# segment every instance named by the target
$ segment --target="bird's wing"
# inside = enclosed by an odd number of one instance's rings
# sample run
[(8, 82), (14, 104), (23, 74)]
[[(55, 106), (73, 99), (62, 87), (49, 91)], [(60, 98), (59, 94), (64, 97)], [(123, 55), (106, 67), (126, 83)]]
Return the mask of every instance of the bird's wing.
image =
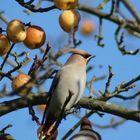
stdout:
[(55, 76), (52, 82), (49, 92), (50, 96), (49, 94), (49, 99), (47, 104), (49, 105), (51, 99), (54, 89), (56, 89), (58, 83), (60, 79), (60, 73), (62, 72), (58, 71)]
[(52, 82), (49, 92), (48, 102), (46, 104), (45, 110), (44, 111), (42, 120), (41, 124), (43, 124), (45, 119), (46, 114), (48, 106), (49, 106), (51, 99), (54, 89), (56, 89), (56, 87), (60, 78), (60, 73), (62, 72), (58, 71), (55, 76)]
[(49, 92), (49, 94), (52, 94), (57, 85), (60, 78), (60, 75), (61, 71), (58, 71), (55, 76), (52, 82)]

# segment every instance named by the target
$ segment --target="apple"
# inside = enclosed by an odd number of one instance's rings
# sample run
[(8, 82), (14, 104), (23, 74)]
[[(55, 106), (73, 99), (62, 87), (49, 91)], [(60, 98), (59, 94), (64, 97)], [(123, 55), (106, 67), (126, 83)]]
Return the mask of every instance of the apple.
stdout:
[[(30, 76), (23, 73), (20, 74), (13, 78), (12, 85), (13, 90), (16, 90), (21, 87), (25, 84), (29, 82), (28, 81), (32, 78)], [(31, 83), (27, 84), (24, 88), (24, 89), (21, 90), (19, 95), (24, 95), (28, 93), (29, 88), (31, 88), (32, 84)]]
[(9, 51), (10, 47), (10, 42), (7, 37), (6, 35), (0, 34), (0, 56), (3, 56), (4, 55)]
[(60, 9), (65, 10), (77, 8), (76, 7), (78, 3), (78, 0), (54, 0), (55, 6)]
[(59, 23), (62, 29), (66, 32), (71, 33), (77, 31), (80, 19), (80, 15), (78, 11), (73, 9), (74, 10), (65, 10), (59, 17)]
[(24, 39), (24, 44), (30, 49), (35, 49), (39, 48), (45, 43), (46, 37), (45, 31), (40, 27), (35, 25), (33, 25), (31, 26), (26, 29), (27, 35), (25, 41)]
[(15, 20), (10, 21), (7, 26), (7, 30), (5, 31), (7, 31), (7, 35), (10, 40), (15, 43), (21, 42), (25, 40), (26, 36), (26, 31), (24, 23), (23, 23), (19, 20), (15, 19)]
[(83, 22), (81, 25), (81, 31), (84, 35), (88, 35), (92, 34), (95, 30), (95, 26), (94, 22), (93, 22), (89, 19), (84, 21)]

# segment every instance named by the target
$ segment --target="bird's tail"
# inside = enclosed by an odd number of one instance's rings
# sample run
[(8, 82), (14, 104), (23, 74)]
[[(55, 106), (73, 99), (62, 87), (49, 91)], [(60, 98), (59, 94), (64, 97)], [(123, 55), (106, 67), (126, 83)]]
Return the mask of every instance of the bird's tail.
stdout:
[(57, 136), (57, 132), (58, 134), (57, 130), (54, 132), (52, 132), (53, 129), (55, 125), (56, 121), (56, 119), (52, 116), (54, 115), (50, 115), (48, 114), (46, 118), (45, 123), (41, 125), (38, 129), (38, 134), (39, 140), (55, 140)]

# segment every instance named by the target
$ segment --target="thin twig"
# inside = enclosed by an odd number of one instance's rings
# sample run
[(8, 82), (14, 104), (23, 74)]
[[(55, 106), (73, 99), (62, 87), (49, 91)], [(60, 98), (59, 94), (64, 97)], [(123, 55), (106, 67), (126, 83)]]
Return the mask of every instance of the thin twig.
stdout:
[(129, 100), (134, 99), (140, 95), (140, 91), (138, 92), (133, 95), (127, 97), (122, 95), (116, 95), (115, 98), (118, 98), (124, 100)]
[(108, 93), (109, 93), (109, 88), (111, 81), (112, 78), (114, 74), (112, 72), (112, 67), (110, 66), (108, 66), (109, 70), (109, 75), (106, 85), (104, 95)]
[(140, 79), (140, 75), (137, 76), (131, 80), (127, 82), (121, 84), (121, 88), (123, 88), (127, 87), (131, 85), (135, 82), (139, 81)]
[(75, 48), (81, 44), (83, 42), (80, 40), (77, 41), (77, 39), (74, 31), (72, 37), (73, 38), (73, 42), (74, 48)]
[(46, 60), (46, 56), (47, 56), (49, 52), (52, 47), (49, 42), (48, 44), (47, 42), (47, 46), (44, 52), (44, 54), (42, 58), (44, 60)]
[(0, 131), (0, 132), (5, 133), (5, 131), (11, 127), (13, 126), (10, 124), (9, 124), (1, 130)]
[(0, 11), (0, 19), (6, 24), (10, 23), (9, 22), (7, 18), (3, 15), (4, 11)]
[(48, 53), (51, 48), (51, 45), (48, 43), (46, 48), (42, 57), (42, 59), (39, 59), (37, 55), (35, 56), (34, 61), (28, 73), (30, 75), (35, 75), (33, 74), (40, 70), (43, 66), (44, 62), (46, 61), (48, 57), (47, 58)]
[(138, 23), (140, 23), (140, 17), (139, 13), (132, 4), (132, 2), (131, 4), (129, 0), (121, 0), (121, 1), (131, 13), (135, 18)]
[(40, 125), (39, 119), (36, 115), (34, 110), (32, 106), (29, 105), (28, 110), (29, 108), (29, 113), (32, 117), (32, 121), (34, 121), (38, 124), (36, 125)]
[(40, 13), (45, 12), (47, 12), (51, 10), (56, 9), (56, 6), (54, 5), (51, 6), (46, 8), (41, 8), (41, 7), (37, 9), (35, 8), (36, 6), (32, 4), (27, 4), (29, 3), (22, 2), (18, 0), (16, 0), (21, 6), (33, 12), (42, 12)]
[(11, 47), (6, 55), (6, 56), (3, 61), (0, 67), (0, 70), (2, 70), (6, 61), (9, 56), (10, 52), (11, 52), (15, 45), (15, 43), (12, 43)]
[(115, 97), (122, 92), (128, 91), (129, 90), (135, 87), (134, 83), (138, 81), (140, 81), (140, 75), (137, 76), (131, 80), (127, 82), (124, 82), (120, 84), (116, 87), (114, 91), (106, 96), (102, 97), (100, 97), (100, 100), (106, 101), (114, 97)]
[[(12, 61), (9, 59), (8, 58), (6, 62), (8, 62), (6, 63), (13, 67), (16, 67), (16, 64)], [(19, 69), (16, 71), (19, 73), (23, 73), (23, 71)], [(5, 58), (3, 57), (2, 57), (3, 59)]]
[(0, 79), (1, 81), (3, 77), (6, 77), (11, 80), (14, 78), (8, 73), (7, 73), (0, 71)]
[(65, 140), (77, 129), (80, 125), (84, 117), (91, 117), (89, 116), (93, 115), (94, 111), (91, 111), (84, 116), (71, 128), (61, 139), (61, 140)]
[(92, 78), (88, 83), (89, 84), (86, 84), (89, 89), (89, 96), (92, 97), (93, 97), (94, 89), (93, 88), (93, 84), (96, 78), (94, 75)]
[(97, 44), (98, 42), (98, 46), (103, 47), (104, 47), (104, 43), (102, 43), (103, 38), (102, 33), (102, 18), (99, 18), (99, 34), (94, 36), (98, 38)]
[(109, 123), (111, 124), (105, 125), (101, 125), (93, 123), (93, 126), (101, 129), (105, 129), (112, 128), (116, 128), (126, 122), (126, 120), (124, 119), (122, 119), (119, 121), (113, 122), (115, 121), (111, 122)]
[(106, 5), (110, 0), (104, 0), (95, 8), (100, 10), (104, 9), (104, 8)]
[(115, 34), (115, 38), (118, 48), (123, 55), (135, 55), (139, 53), (140, 51), (140, 49), (137, 49), (133, 51), (131, 50), (132, 51), (128, 51), (126, 50), (124, 44), (122, 47), (122, 45), (124, 42), (124, 32), (122, 32), (120, 39), (118, 38), (119, 34), (120, 31), (122, 27), (120, 25), (116, 30)]
[(112, 4), (110, 14), (110, 16), (113, 15), (116, 10), (116, 4), (117, 0), (112, 0)]
[[(113, 120), (116, 118), (111, 118), (110, 121), (110, 123), (106, 125), (101, 125), (91, 122), (92, 126), (95, 127), (103, 129), (114, 128), (116, 128), (122, 124), (126, 122), (126, 119), (122, 119), (118, 121)], [(79, 119), (81, 119), (81, 116), (77, 114), (74, 114), (75, 117)]]

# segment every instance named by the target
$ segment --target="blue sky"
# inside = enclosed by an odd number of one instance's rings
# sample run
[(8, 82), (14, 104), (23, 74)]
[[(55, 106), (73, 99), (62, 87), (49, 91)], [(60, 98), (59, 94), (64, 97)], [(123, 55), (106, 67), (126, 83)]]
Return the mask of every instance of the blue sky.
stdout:
[[(93, 75), (97, 76), (97, 77), (108, 73), (108, 65), (111, 65), (113, 68), (113, 72), (115, 75), (112, 80), (110, 90), (112, 91), (116, 85), (123, 81), (127, 81), (138, 75), (139, 75), (139, 65), (140, 55), (134, 56), (123, 56), (117, 48), (114, 37), (114, 33), (117, 26), (114, 24), (105, 20), (103, 22), (103, 32), (105, 47), (101, 48), (97, 46), (97, 42), (94, 37), (95, 34), (91, 36), (85, 37), (81, 34), (79, 30), (76, 34), (77, 38), (81, 39), (83, 43), (78, 47), (85, 50), (91, 53), (96, 55), (96, 58), (89, 63), (95, 66), (94, 70), (87, 75), (87, 79), (91, 79)], [(58, 18), (61, 12), (60, 10), (55, 10), (45, 13), (33, 13), (29, 16), (22, 11), (25, 9), (18, 5), (18, 3), (13, 0), (1, 0), (0, 11), (5, 11), (4, 15), (10, 20), (15, 19), (19, 19), (26, 23), (31, 22), (32, 24), (41, 26), (45, 30), (47, 37), (47, 42), (50, 42), (52, 45), (54, 50), (58, 49), (59, 47), (63, 47), (66, 43), (68, 39), (68, 35), (61, 29), (58, 23)], [(31, 117), (28, 114), (28, 109), (23, 109), (8, 114), (0, 118), (0, 129), (4, 127), (8, 124), (12, 124), (14, 126), (6, 131), (12, 135), (17, 140), (37, 140), (36, 132), (38, 127), (35, 123), (31, 121)], [(119, 140), (117, 139), (137, 140), (139, 136), (140, 124), (132, 121), (127, 121), (126, 123), (120, 126), (115, 129), (99, 129), (93, 126), (94, 130), (95, 130), (101, 134), (103, 140)], [(60, 140), (63, 135), (79, 120), (71, 115), (70, 114), (64, 122), (60, 126), (59, 131), (59, 135), (58, 140)], [(134, 49), (139, 47), (139, 40), (131, 37), (127, 34), (125, 38), (125, 43), (128, 49)], [(98, 115), (94, 115), (89, 119), (96, 123), (103, 124), (108, 124), (111, 117), (113, 116), (106, 113), (102, 119)], [(112, 100), (114, 103), (123, 105), (123, 106), (132, 108), (137, 110), (137, 100), (134, 100), (126, 102), (118, 100)], [(17, 44), (13, 51), (20, 52), (24, 50), (31, 52), (31, 58), (33, 58), (35, 54), (39, 54), (39, 50), (30, 50), (25, 48), (23, 44)], [(89, 18), (94, 21), (97, 28), (98, 26), (98, 18), (85, 13), (81, 12), (81, 16), (82, 16), (81, 20), (82, 22), (85, 18)], [(105, 86), (106, 80), (98, 82), (94, 84), (94, 88), (97, 92), (99, 90), (103, 91)], [(5, 78), (0, 84), (1, 87), (5, 83), (9, 83), (9, 90), (11, 90), (11, 82)], [(60, 43), (56, 43), (61, 34), (65, 42)], [(0, 19), (0, 27), (6, 28), (6, 26)], [(132, 2), (138, 9), (138, 0), (136, 0)], [(64, 63), (68, 56), (66, 56), (61, 58), (61, 62)], [(41, 114), (37, 109), (36, 111), (37, 115), (41, 118)], [(21, 69), (26, 72), (30, 68), (28, 67)], [(7, 71), (11, 67), (7, 65), (4, 70)], [(48, 90), (49, 86), (46, 86), (43, 91)], [(139, 82), (137, 82), (136, 88), (139, 88)], [(131, 90), (129, 93), (130, 94), (136, 91), (135, 90)], [(130, 16), (129, 15), (125, 9), (126, 16)], [(103, 68), (99, 68), (99, 65), (103, 65)], [(95, 2), (92, 2), (94, 7)], [(3, 61), (0, 59), (0, 63)], [(86, 94), (88, 94), (87, 91), (86, 89)], [(108, 4), (107, 8), (110, 6)], [(98, 28), (96, 32), (97, 33)]]

